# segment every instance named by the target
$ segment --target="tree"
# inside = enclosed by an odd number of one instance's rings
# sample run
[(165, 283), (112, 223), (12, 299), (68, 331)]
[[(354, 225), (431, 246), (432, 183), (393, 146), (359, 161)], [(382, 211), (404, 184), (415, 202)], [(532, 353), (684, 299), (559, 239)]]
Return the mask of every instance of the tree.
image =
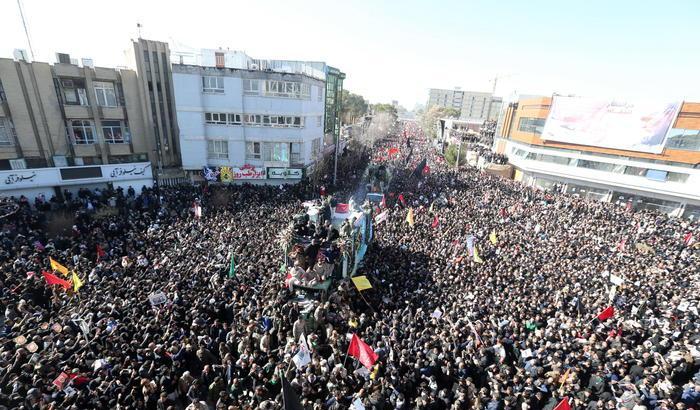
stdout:
[(437, 132), (438, 120), (444, 118), (458, 118), (460, 113), (457, 109), (450, 107), (431, 106), (425, 110), (420, 118), (421, 125), (426, 134), (432, 138), (437, 138)]
[(362, 96), (352, 93), (347, 90), (342, 90), (342, 106), (341, 117), (344, 124), (352, 124), (356, 122), (358, 118), (366, 114), (368, 109), (368, 103)]
[(459, 164), (466, 164), (466, 154), (465, 149), (459, 150), (459, 144), (452, 144), (448, 146), (445, 152), (445, 159), (447, 163), (451, 166), (455, 166), (458, 153), (459, 153)]

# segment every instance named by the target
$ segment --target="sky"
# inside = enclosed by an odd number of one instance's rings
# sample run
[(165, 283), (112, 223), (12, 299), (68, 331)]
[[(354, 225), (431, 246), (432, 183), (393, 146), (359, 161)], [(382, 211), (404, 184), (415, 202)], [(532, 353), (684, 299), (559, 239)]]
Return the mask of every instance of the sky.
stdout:
[[(341, 1), (269, 0), (235, 1), (85, 0), (21, 0), (36, 60), (54, 62), (56, 52), (68, 53), (74, 58), (92, 57), (98, 67), (125, 65), (124, 51), (130, 47), (130, 39), (138, 37), (136, 23), (142, 23), (141, 37), (197, 48), (227, 48), (244, 51), (254, 58), (324, 61), (346, 72), (345, 88), (375, 103), (396, 100), (408, 109), (427, 102), (429, 88), (455, 88), (477, 91), (492, 91), (494, 77), (498, 77), (496, 94), (510, 100), (519, 94), (572, 94), (590, 97), (700, 101), (700, 1), (595, 0), (579, 1), (511, 0), (388, 1), (378, 0)], [(0, 57), (11, 57), (14, 48), (28, 48), (16, 0), (0, 0)]]

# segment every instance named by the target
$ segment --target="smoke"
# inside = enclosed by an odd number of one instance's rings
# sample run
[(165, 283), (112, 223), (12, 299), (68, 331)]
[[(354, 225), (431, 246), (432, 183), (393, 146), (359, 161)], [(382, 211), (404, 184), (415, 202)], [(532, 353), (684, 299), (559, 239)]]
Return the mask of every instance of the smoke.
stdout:
[(381, 112), (374, 115), (365, 130), (358, 138), (358, 142), (362, 144), (365, 147), (371, 149), (374, 147), (376, 142), (385, 138), (391, 133), (393, 132), (396, 125), (396, 117), (390, 113), (385, 112)]

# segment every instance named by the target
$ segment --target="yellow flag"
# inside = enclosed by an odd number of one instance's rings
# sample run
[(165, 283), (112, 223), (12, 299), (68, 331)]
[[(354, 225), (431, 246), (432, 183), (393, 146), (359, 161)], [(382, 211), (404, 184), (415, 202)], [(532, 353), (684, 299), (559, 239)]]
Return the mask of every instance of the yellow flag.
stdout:
[(73, 287), (75, 292), (77, 292), (83, 285), (83, 283), (75, 272), (71, 272), (72, 276)]
[(379, 363), (377, 363), (374, 367), (374, 368), (370, 375), (370, 379), (374, 380), (377, 377), (379, 369)]
[(480, 257), (476, 246), (474, 246), (473, 253), (473, 258), (474, 262), (479, 263), (484, 263), (484, 262)]
[(495, 230), (493, 230), (490, 235), (489, 238), (492, 244), (495, 245), (497, 244), (498, 240), (497, 241), (497, 236)]
[(410, 208), (407, 215), (406, 220), (410, 227), (413, 227), (414, 225), (414, 215), (413, 210), (414, 209)]
[(568, 380), (571, 369), (570, 367), (560, 379), (560, 386), (559, 391), (561, 392), (564, 386), (564, 385)]
[(50, 265), (52, 269), (52, 270), (57, 271), (61, 273), (65, 276), (69, 276), (69, 272), (67, 268), (56, 261), (54, 260), (50, 257)]
[(366, 290), (367, 289), (371, 289), (372, 287), (371, 283), (368, 280), (366, 276), (357, 276), (351, 278), (358, 291)]

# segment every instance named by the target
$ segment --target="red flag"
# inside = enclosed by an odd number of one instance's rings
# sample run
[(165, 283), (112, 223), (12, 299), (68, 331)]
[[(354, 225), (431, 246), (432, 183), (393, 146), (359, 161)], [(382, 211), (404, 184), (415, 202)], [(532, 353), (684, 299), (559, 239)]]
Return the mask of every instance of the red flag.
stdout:
[(380, 205), (381, 208), (386, 208), (386, 202), (385, 198), (386, 198), (383, 194), (382, 199)]
[(99, 244), (97, 245), (96, 246), (97, 260), (99, 263), (100, 258), (106, 256), (106, 252), (102, 249), (100, 245)]
[(628, 238), (623, 238), (618, 244), (617, 246), (617, 250), (620, 252), (624, 251), (627, 239)]
[(569, 399), (568, 397), (564, 397), (562, 400), (553, 410), (570, 410), (571, 408), (569, 404)]
[(335, 213), (345, 213), (349, 212), (349, 205), (346, 203), (338, 203), (335, 208)]
[(72, 285), (70, 281), (62, 279), (56, 276), (51, 273), (45, 271), (41, 271), (48, 285), (58, 285), (62, 286), (66, 290), (72, 287)]
[(423, 174), (427, 174), (426, 175), (430, 173), (430, 167), (427, 165), (425, 165), (423, 170)]
[(398, 199), (401, 203), (404, 207), (405, 206), (405, 202), (404, 197), (402, 193), (400, 193), (398, 197)]
[(353, 334), (348, 350), (348, 354), (358, 359), (366, 368), (370, 369), (378, 359), (378, 355), (374, 352), (372, 348), (364, 342), (355, 334)]
[(394, 147), (395, 148), (390, 148), (388, 151), (389, 156), (392, 156), (399, 153), (399, 149)]
[(434, 218), (434, 219), (431, 226), (433, 227), (431, 228), (435, 228), (438, 227), (439, 223), (439, 220), (437, 214)]
[(688, 232), (688, 233), (684, 235), (683, 240), (686, 246), (690, 246), (691, 245), (695, 242), (693, 233), (692, 232)]
[(600, 321), (604, 321), (614, 316), (614, 310), (613, 306), (609, 306), (600, 313), (599, 313), (597, 317)]

